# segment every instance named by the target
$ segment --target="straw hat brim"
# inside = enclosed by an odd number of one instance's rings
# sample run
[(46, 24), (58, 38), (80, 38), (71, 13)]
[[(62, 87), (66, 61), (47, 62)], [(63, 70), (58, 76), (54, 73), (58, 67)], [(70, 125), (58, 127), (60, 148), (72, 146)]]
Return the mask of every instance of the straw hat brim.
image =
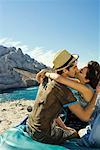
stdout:
[(59, 71), (60, 71), (64, 69), (65, 68), (69, 67), (72, 63), (78, 60), (79, 56), (80, 55), (74, 54), (72, 54), (73, 58), (70, 62), (69, 64), (64, 67), (57, 69), (54, 70)]

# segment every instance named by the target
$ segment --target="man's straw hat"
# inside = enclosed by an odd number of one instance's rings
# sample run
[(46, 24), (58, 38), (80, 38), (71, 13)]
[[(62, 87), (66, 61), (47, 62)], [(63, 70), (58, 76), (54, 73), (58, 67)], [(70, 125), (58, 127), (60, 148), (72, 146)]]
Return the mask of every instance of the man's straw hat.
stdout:
[(79, 56), (75, 54), (71, 54), (65, 49), (58, 51), (54, 57), (53, 62), (53, 69), (57, 71), (63, 70), (65, 68), (70, 66), (73, 62), (77, 60)]

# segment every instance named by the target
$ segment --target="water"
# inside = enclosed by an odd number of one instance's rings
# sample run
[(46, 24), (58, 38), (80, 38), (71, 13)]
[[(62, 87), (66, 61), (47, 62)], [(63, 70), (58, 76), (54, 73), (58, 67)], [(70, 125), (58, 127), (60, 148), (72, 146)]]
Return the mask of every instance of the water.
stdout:
[(8, 90), (1, 94), (0, 95), (0, 102), (6, 101), (17, 100), (23, 99), (34, 100), (36, 98), (37, 90), (38, 92), (38, 87), (32, 87), (30, 88), (23, 88), (15, 90), (16, 89), (12, 90)]

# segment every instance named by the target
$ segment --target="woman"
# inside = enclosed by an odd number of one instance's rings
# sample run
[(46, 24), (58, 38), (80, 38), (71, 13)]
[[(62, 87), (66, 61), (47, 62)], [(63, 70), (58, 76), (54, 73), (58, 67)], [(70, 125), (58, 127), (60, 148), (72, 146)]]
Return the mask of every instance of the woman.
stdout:
[(98, 148), (98, 150), (100, 149), (100, 81), (98, 85), (96, 88), (96, 92), (97, 96), (95, 110), (92, 115), (91, 118), (90, 122), (88, 126), (86, 126), (86, 128), (80, 130), (79, 133), (79, 135), (82, 137), (79, 139), (75, 139), (73, 144), (73, 141), (66, 142), (67, 148), (70, 148), (72, 142), (75, 150), (75, 147), (77, 147), (76, 145), (88, 147), (92, 147), (94, 150)]
[[(98, 62), (94, 61), (90, 61), (87, 66), (86, 66), (79, 71), (78, 69), (75, 76), (79, 79), (77, 80), (67, 79), (59, 75), (60, 73), (61, 72), (56, 72), (59, 74), (53, 73), (48, 73), (50, 72), (45, 73), (45, 70), (38, 73), (37, 75), (37, 79), (40, 83), (41, 81), (41, 77), (44, 77), (44, 73), (47, 77), (50, 77), (52, 79), (56, 80), (56, 81), (66, 85), (76, 90), (74, 90), (74, 95), (76, 95), (77, 99), (78, 99), (80, 104), (84, 107), (87, 106), (87, 105), (91, 99), (93, 95), (95, 89), (100, 78), (100, 66)], [(68, 109), (67, 112), (67, 120), (66, 124), (71, 127), (76, 128), (74, 129), (78, 130), (85, 127), (88, 124), (84, 122), (83, 122), (79, 119)], [(78, 90), (80, 93), (80, 94), (77, 92)], [(59, 124), (61, 121), (58, 122), (58, 123)], [(57, 123), (57, 120), (56, 121)], [(65, 126), (64, 127), (65, 129)]]

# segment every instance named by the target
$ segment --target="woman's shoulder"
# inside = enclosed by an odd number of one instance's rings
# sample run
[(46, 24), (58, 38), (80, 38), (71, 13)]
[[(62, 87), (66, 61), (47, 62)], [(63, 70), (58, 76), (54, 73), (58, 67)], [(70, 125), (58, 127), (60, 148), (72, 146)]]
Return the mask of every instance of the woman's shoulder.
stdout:
[(89, 88), (93, 93), (97, 90), (95, 89), (94, 89), (90, 86), (92, 85), (86, 84), (84, 85)]

